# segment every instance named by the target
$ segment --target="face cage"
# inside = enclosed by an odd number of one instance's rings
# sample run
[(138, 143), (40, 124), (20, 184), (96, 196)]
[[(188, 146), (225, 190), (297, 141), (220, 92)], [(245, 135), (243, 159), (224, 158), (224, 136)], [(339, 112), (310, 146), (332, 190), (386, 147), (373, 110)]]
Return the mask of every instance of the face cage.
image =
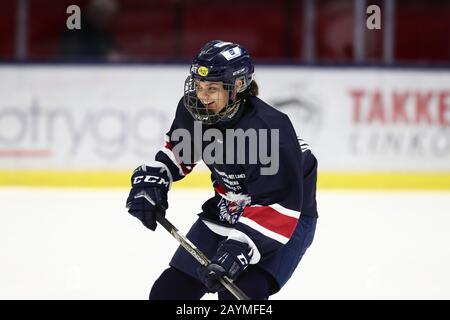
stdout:
[(223, 84), (224, 89), (228, 92), (228, 101), (226, 105), (217, 113), (209, 109), (203, 105), (197, 96), (197, 90), (196, 79), (192, 78), (192, 76), (188, 76), (185, 81), (184, 90), (184, 105), (190, 113), (194, 118), (196, 120), (210, 125), (216, 123), (221, 120), (231, 119), (234, 116), (238, 109), (237, 107), (240, 100), (236, 100), (235, 85), (233, 84)]

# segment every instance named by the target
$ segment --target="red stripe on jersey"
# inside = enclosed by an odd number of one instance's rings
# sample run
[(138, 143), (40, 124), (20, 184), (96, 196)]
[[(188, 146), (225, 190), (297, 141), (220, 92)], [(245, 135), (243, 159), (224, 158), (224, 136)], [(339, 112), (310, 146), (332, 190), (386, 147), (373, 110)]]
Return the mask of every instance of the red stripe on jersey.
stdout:
[(217, 193), (225, 195), (226, 193), (226, 191), (224, 187), (218, 183), (216, 182), (214, 182), (214, 188)]
[[(190, 173), (193, 169), (195, 165), (196, 164), (190, 165), (186, 165), (180, 161), (179, 160), (174, 153), (174, 156), (178, 164), (181, 168), (184, 175), (186, 175)], [(171, 142), (166, 142), (164, 147), (171, 151), (173, 153), (172, 149), (173, 149)]]
[(269, 230), (279, 234), (287, 238), (291, 237), (297, 225), (298, 219), (280, 213), (276, 210), (268, 206), (246, 206), (244, 210), (243, 216), (247, 218), (252, 220), (261, 226)]
[(171, 143), (170, 142), (166, 142), (165, 144), (165, 148), (166, 148), (172, 151), (173, 147)]
[(182, 162), (180, 165), (182, 169), (184, 174), (186, 175), (190, 173), (193, 169), (195, 165), (196, 164), (188, 166), (183, 164)]

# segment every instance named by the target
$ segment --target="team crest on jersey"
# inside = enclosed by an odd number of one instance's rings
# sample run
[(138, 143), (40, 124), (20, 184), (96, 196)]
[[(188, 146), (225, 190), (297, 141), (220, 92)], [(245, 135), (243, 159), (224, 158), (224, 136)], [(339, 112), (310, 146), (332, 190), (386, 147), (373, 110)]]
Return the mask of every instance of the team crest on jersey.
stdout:
[(225, 196), (221, 198), (218, 204), (219, 210), (219, 219), (222, 221), (226, 221), (232, 225), (236, 224), (236, 223), (243, 212), (245, 207), (251, 203), (251, 199), (248, 195), (236, 194), (229, 192)]
[(198, 68), (197, 73), (202, 76), (205, 77), (207, 76), (209, 72), (208, 68), (207, 68), (203, 66), (202, 66)]

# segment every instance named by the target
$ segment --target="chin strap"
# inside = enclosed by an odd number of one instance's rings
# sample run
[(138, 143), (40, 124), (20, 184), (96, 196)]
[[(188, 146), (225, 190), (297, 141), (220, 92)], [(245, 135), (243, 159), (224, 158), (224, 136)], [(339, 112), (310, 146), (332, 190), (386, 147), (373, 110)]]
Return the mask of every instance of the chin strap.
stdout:
[(224, 117), (216, 122), (215, 125), (220, 128), (229, 128), (231, 127), (239, 121), (242, 115), (244, 110), (245, 100), (241, 100), (241, 101), (235, 103), (238, 104), (232, 108), (236, 109), (233, 113), (225, 117)]

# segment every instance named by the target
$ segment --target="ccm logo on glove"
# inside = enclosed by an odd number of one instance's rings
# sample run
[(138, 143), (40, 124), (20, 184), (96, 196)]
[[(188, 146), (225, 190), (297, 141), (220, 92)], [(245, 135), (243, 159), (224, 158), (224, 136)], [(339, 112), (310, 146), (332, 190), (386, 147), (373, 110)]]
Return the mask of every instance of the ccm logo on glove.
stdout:
[(158, 185), (162, 185), (166, 187), (170, 186), (169, 185), (169, 181), (165, 180), (164, 178), (151, 175), (146, 175), (144, 176), (138, 176), (134, 177), (133, 181), (133, 185), (138, 184), (139, 184), (142, 182), (146, 183), (150, 183)]

